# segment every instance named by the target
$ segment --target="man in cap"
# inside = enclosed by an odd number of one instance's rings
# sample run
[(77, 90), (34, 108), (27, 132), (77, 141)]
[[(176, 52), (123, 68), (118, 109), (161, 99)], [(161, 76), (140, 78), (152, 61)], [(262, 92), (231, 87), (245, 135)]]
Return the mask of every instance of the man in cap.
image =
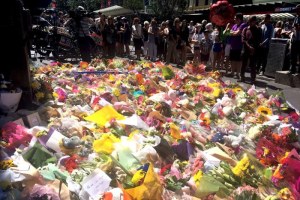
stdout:
[(81, 55), (82, 60), (88, 62), (92, 61), (91, 60), (91, 43), (90, 32), (89, 30), (90, 26), (94, 24), (94, 21), (88, 17), (87, 17), (86, 13), (88, 12), (82, 6), (78, 6), (76, 10), (76, 15), (77, 15), (75, 19), (77, 32), (78, 40), (78, 44)]

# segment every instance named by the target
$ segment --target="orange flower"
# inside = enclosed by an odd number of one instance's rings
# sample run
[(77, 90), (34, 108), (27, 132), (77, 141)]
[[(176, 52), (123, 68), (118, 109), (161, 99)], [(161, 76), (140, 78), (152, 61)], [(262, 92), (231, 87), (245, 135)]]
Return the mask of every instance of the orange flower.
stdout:
[(89, 63), (88, 62), (80, 61), (80, 64), (79, 65), (81, 69), (86, 69), (88, 67)]
[(273, 174), (273, 177), (277, 179), (283, 179), (284, 178), (280, 171), (281, 170), (281, 166), (283, 165), (279, 164)]
[(276, 133), (272, 133), (272, 138), (277, 142), (279, 142), (281, 139), (281, 137)]

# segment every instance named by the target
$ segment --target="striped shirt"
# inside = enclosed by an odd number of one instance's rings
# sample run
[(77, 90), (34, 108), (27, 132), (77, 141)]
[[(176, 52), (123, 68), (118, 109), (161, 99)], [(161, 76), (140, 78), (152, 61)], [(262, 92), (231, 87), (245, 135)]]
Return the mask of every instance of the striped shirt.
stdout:
[(89, 30), (91, 24), (93, 23), (92, 20), (87, 17), (83, 17), (81, 20), (79, 25), (81, 25), (78, 28), (79, 37), (83, 37), (88, 36), (90, 35), (90, 31)]

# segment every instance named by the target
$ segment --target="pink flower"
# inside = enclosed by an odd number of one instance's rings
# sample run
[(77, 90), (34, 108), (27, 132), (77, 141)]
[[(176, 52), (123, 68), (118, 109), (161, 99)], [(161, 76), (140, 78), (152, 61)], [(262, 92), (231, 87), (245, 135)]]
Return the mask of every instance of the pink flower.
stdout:
[(61, 102), (65, 102), (67, 97), (67, 95), (65, 91), (61, 88), (57, 88), (56, 91), (56, 92), (58, 95), (58, 101)]
[(30, 141), (31, 141), (32, 135), (31, 135), (28, 133), (26, 128), (13, 122), (9, 122), (3, 126), (2, 129), (2, 139), (9, 144), (5, 147), (10, 150), (15, 150), (15, 148), (17, 148), (21, 145), (27, 146)]
[(254, 85), (250, 88), (249, 89), (247, 92), (248, 95), (250, 96), (254, 96), (256, 93), (255, 86)]

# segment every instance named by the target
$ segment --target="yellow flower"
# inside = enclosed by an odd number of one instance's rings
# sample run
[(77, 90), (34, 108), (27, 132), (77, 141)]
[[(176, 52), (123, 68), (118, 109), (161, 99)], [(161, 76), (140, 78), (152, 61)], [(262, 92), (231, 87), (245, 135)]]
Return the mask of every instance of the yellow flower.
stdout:
[(115, 81), (115, 76), (111, 74), (109, 76), (109, 80), (111, 81)]
[(213, 92), (213, 96), (216, 98), (220, 96), (221, 92), (222, 91), (218, 88), (214, 88)]
[(216, 82), (214, 83), (208, 83), (208, 87), (211, 87), (213, 90), (212, 94), (214, 98), (215, 96), (215, 98), (219, 97), (222, 91), (220, 88), (220, 84)]
[(102, 134), (100, 139), (94, 141), (93, 144), (93, 150), (98, 153), (102, 153), (111, 154), (114, 150), (114, 143), (120, 142), (120, 139), (119, 139), (112, 134), (110, 133), (106, 133)]
[(217, 88), (220, 87), (220, 83), (216, 82), (212, 83), (208, 83), (209, 88), (210, 87), (211, 87), (215, 88), (213, 87)]
[(36, 137), (39, 137), (47, 135), (47, 131), (46, 130), (42, 130), (37, 132)]
[(133, 176), (131, 180), (131, 182), (135, 184), (136, 185), (138, 185), (142, 180), (145, 176), (147, 174), (142, 170), (138, 170)]
[(52, 93), (52, 94), (55, 99), (57, 99), (59, 97), (57, 93), (55, 92)]
[(201, 75), (197, 75), (196, 79), (197, 78), (199, 80), (203, 79), (203, 76)]
[(269, 154), (270, 150), (267, 148), (263, 147), (264, 151), (263, 156), (267, 156)]
[(248, 167), (249, 167), (250, 163), (250, 161), (247, 155), (245, 155), (237, 164), (232, 170), (233, 173), (237, 176), (242, 177), (244, 173), (245, 169), (246, 171)]
[(117, 97), (120, 96), (120, 90), (116, 88), (111, 92)]
[(193, 179), (197, 187), (199, 186), (201, 178), (202, 178), (203, 174), (203, 173), (200, 169), (193, 177)]
[(14, 160), (9, 160), (11, 159), (7, 160), (0, 161), (0, 170), (5, 170), (9, 169), (9, 168), (14, 166), (13, 161)]
[(146, 88), (145, 87), (144, 85), (140, 85), (139, 88), (140, 90), (144, 92)]
[(243, 89), (240, 87), (236, 87), (232, 89), (235, 93), (243, 92)]
[(265, 116), (266, 115), (272, 115), (272, 110), (269, 108), (264, 106), (260, 106), (257, 108), (257, 112), (260, 114)]
[(37, 90), (40, 89), (41, 85), (38, 81), (35, 81), (31, 83), (31, 86), (33, 90)]
[(170, 123), (170, 134), (173, 138), (178, 139), (182, 139), (182, 136), (179, 134), (181, 133), (180, 128), (173, 123)]
[(293, 200), (294, 198), (291, 192), (288, 188), (284, 188), (280, 190), (277, 195), (281, 200)]
[(38, 102), (41, 98), (42, 100), (45, 96), (44, 93), (40, 92), (37, 92), (35, 95), (35, 96)]

